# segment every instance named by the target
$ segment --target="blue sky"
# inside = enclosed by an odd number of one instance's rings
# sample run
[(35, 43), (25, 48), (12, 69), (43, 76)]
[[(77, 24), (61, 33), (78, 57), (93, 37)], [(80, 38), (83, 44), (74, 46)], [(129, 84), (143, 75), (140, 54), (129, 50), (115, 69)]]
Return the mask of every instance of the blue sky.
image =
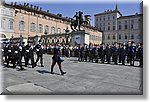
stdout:
[[(73, 15), (74, 15), (76, 11), (83, 11), (83, 12), (85, 15), (88, 14), (92, 16), (92, 25), (94, 25), (94, 14), (100, 13), (105, 11), (106, 10), (110, 9), (113, 10), (115, 9), (115, 6), (117, 3), (119, 11), (125, 16), (126, 15), (132, 15), (136, 13), (136, 12), (139, 13), (139, 4), (142, 2), (139, 0), (132, 2), (103, 2), (74, 2), (70, 3), (72, 2), (36, 2), (38, 1), (34, 2), (32, 1), (31, 3), (28, 1), (30, 4), (37, 5), (43, 8), (43, 10), (50, 10), (50, 12), (55, 14), (60, 13), (65, 17), (67, 16), (69, 17), (73, 17)], [(6, 2), (13, 2), (11, 1), (15, 2), (16, 1), (15, 0), (6, 0)], [(22, 3), (25, 1), (21, 1)], [(16, 0), (17, 2), (19, 1)]]

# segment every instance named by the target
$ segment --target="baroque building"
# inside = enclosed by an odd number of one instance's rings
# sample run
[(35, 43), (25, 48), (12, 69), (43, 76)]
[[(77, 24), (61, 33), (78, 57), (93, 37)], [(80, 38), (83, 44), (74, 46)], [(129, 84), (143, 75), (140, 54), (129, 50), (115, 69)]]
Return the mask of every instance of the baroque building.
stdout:
[[(21, 4), (17, 4), (17, 2), (13, 2), (10, 4), (6, 4), (8, 5), (15, 10), (14, 23), (14, 33), (12, 33), (13, 37), (13, 38), (10, 39), (17, 40), (25, 40), (23, 39), (34, 41), (32, 42), (36, 42), (40, 40), (44, 43), (50, 44), (53, 43), (58, 43), (62, 44), (63, 43), (68, 43), (68, 45), (71, 41), (71, 36), (70, 34), (72, 31), (70, 27), (71, 21), (72, 19), (67, 17), (63, 17), (62, 14), (53, 14), (48, 11), (50, 10), (45, 11), (41, 9), (43, 8), (27, 3)], [(87, 24), (83, 24), (81, 27), (81, 30), (84, 30), (90, 34), (89, 41), (90, 43), (95, 44), (101, 44), (102, 40), (102, 32), (100, 32), (97, 28), (92, 26), (89, 24), (90, 20), (90, 15), (85, 15), (87, 20), (88, 20)]]
[(118, 9), (118, 7), (117, 4), (114, 10), (108, 10), (104, 12), (97, 14), (95, 14), (95, 24), (96, 28), (97, 28), (103, 32), (103, 35), (102, 42), (106, 44), (113, 44), (115, 42), (121, 43), (125, 43), (129, 41), (134, 41), (136, 43), (142, 43), (143, 41), (143, 30), (142, 32), (143, 15), (141, 14), (137, 14), (137, 13), (134, 15), (122, 16), (122, 14)]
[(15, 9), (11, 6), (4, 3), (4, 1), (0, 1), (0, 32), (1, 38), (9, 38), (7, 39), (11, 38), (11, 37), (14, 33), (14, 23)]

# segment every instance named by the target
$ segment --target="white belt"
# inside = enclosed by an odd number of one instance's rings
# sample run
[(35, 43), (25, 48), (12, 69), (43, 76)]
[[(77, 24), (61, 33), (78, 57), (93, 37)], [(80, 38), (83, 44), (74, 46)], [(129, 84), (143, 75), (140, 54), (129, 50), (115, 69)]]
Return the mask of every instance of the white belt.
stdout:
[(18, 53), (18, 51), (15, 51), (15, 53)]
[(26, 50), (26, 52), (29, 52), (29, 50)]

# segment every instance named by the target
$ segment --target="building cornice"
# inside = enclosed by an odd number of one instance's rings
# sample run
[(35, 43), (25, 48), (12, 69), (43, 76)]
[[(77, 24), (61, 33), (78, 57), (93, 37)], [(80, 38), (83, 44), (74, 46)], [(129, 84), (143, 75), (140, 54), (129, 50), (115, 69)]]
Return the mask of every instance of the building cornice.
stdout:
[(107, 14), (114, 13), (118, 13), (122, 16), (121, 12), (118, 10), (112, 10), (114, 11), (110, 10), (108, 11), (107, 11), (100, 13), (94, 15), (94, 16), (98, 16)]

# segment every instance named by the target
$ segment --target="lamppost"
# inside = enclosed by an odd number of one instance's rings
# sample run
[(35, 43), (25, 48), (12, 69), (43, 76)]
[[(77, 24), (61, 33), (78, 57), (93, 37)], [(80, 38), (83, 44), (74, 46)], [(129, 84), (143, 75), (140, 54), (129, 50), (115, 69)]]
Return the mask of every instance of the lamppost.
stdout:
[(66, 42), (67, 46), (69, 44), (68, 40), (69, 36), (69, 32), (70, 32), (68, 28), (68, 26), (65, 31), (66, 35), (65, 33)]

